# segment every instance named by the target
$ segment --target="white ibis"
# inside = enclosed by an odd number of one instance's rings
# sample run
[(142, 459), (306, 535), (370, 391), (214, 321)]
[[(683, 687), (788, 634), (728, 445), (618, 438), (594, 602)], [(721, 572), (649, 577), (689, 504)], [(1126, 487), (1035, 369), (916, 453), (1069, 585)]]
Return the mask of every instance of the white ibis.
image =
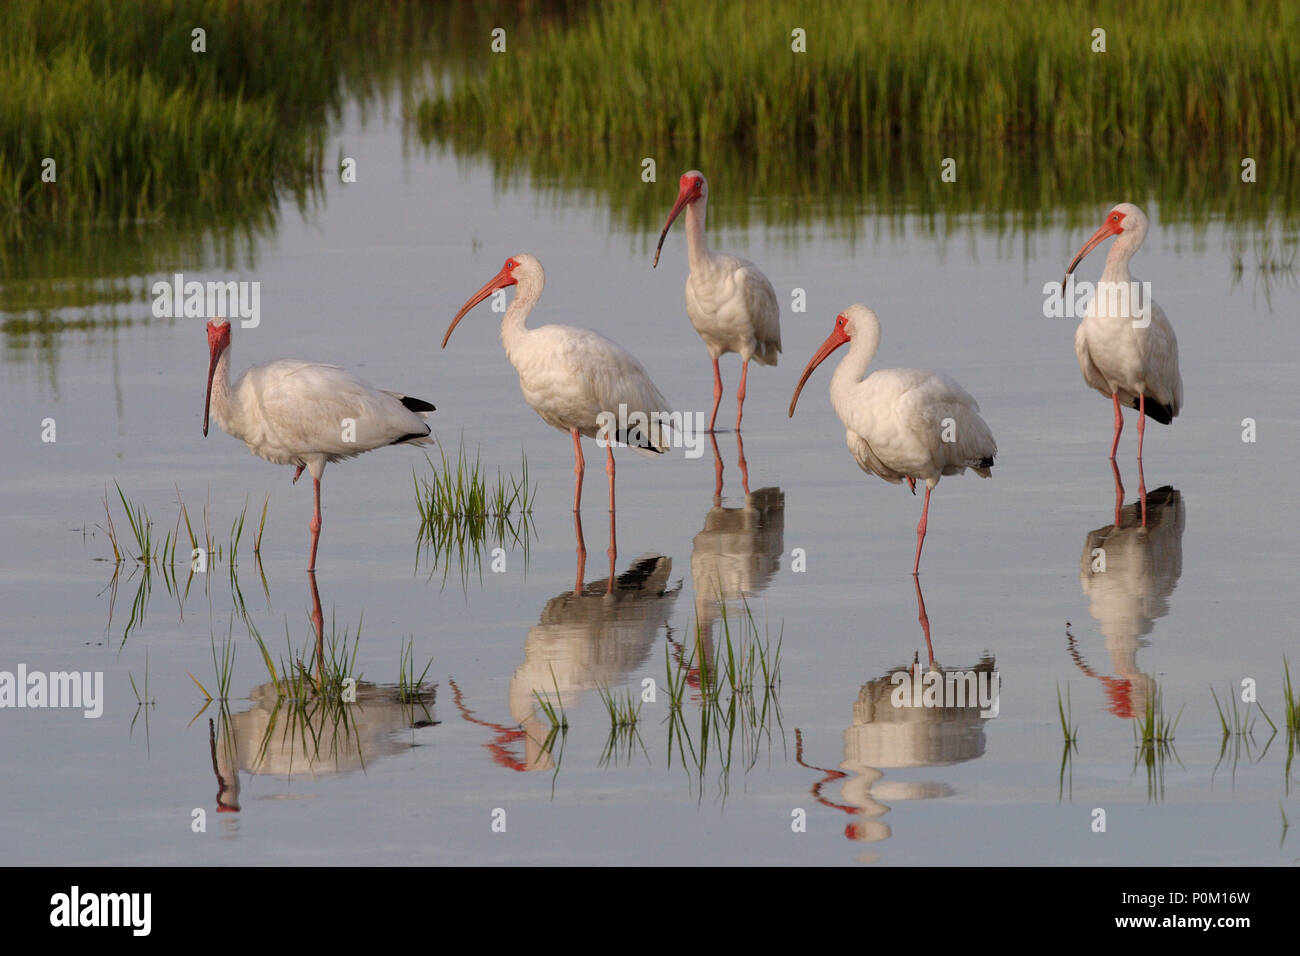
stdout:
[(203, 427), (204, 437), (208, 434), (209, 413), (224, 432), (245, 442), (251, 452), (272, 463), (295, 466), (294, 483), (305, 469), (310, 471), (314, 482), (315, 508), (309, 527), (311, 535), (309, 571), (314, 571), (321, 522), (320, 481), (326, 463), (343, 460), (385, 445), (432, 443), (425, 414), (435, 410), (433, 404), (398, 393), (376, 389), (338, 366), (299, 360), (278, 360), (248, 368), (232, 385), (229, 380), (231, 326), (222, 319), (206, 323), (210, 356)]
[[(1129, 263), (1147, 235), (1148, 219), (1133, 203), (1119, 203), (1108, 212), (1105, 221), (1077, 253), (1066, 271), (1066, 279), (1091, 250), (1111, 236), (1118, 236), (1107, 256), (1097, 294), (1093, 297), (1075, 335), (1075, 349), (1085, 382), (1112, 400), (1114, 408), (1114, 435), (1109, 457), (1114, 460), (1123, 425), (1121, 404), (1138, 410), (1139, 461), (1142, 457), (1145, 419), (1148, 415), (1162, 424), (1170, 424), (1183, 404), (1176, 335), (1162, 309), (1154, 301), (1140, 302), (1141, 287), (1129, 272)], [(1108, 290), (1117, 290), (1125, 294), (1111, 296)]]
[[(612, 446), (619, 441), (644, 454), (660, 454), (668, 449), (666, 431), (669, 408), (665, 398), (636, 358), (616, 343), (590, 330), (550, 324), (531, 329), (526, 326), (527, 315), (540, 298), (546, 279), (541, 263), (532, 255), (520, 254), (507, 259), (499, 272), (463, 305), (450, 324), (442, 341), (443, 349), (463, 315), (494, 292), (515, 284), (518, 291), (501, 322), (501, 334), (507, 357), (517, 371), (524, 399), (545, 422), (572, 435), (575, 459), (574, 511), (579, 512), (585, 465), (579, 436), (591, 437), (606, 445), (610, 512), (615, 511), (615, 469)], [(617, 429), (608, 426), (617, 421)]]
[(850, 349), (835, 371), (830, 384), (831, 403), (845, 425), (848, 446), (861, 469), (896, 484), (906, 479), (914, 494), (916, 479), (926, 481), (925, 503), (917, 529), (917, 543), (913, 574), (917, 574), (927, 523), (930, 493), (942, 476), (959, 474), (970, 468), (987, 479), (997, 451), (992, 432), (980, 416), (977, 401), (950, 377), (929, 370), (881, 369), (862, 380), (880, 342), (880, 324), (874, 312), (858, 303), (838, 315), (830, 335), (808, 363), (792, 397), (789, 414), (792, 418), (801, 390), (814, 369), (839, 347), (850, 342)]
[(776, 366), (781, 348), (778, 301), (770, 281), (753, 263), (741, 258), (709, 250), (704, 236), (708, 186), (702, 173), (693, 169), (681, 176), (679, 193), (659, 239), (654, 261), (656, 267), (666, 234), (681, 210), (686, 208), (686, 229), (690, 270), (685, 289), (687, 313), (694, 327), (706, 345), (713, 365), (714, 389), (709, 431), (713, 431), (722, 392), (719, 359), (725, 353), (738, 353), (742, 360), (742, 373), (737, 393), (736, 429), (740, 428), (746, 389), (748, 364), (753, 359), (764, 365)]
[(1156, 689), (1156, 679), (1141, 671), (1137, 661), (1139, 649), (1147, 644), (1156, 621), (1170, 613), (1170, 598), (1181, 578), (1186, 507), (1179, 491), (1168, 485), (1146, 494), (1144, 488), (1138, 500), (1121, 508), (1123, 491), (1117, 468), (1115, 472), (1117, 502), (1113, 525), (1092, 530), (1086, 537), (1079, 564), (1079, 582), (1089, 601), (1089, 611), (1104, 636), (1115, 676), (1104, 676), (1088, 666), (1076, 646), (1076, 639), (1067, 630), (1067, 647), (1076, 664), (1087, 675), (1101, 680), (1113, 715), (1127, 719), (1143, 714)]
[(671, 584), (672, 559), (652, 552), (636, 558), (625, 571), (606, 579), (589, 582), (575, 591), (567, 589), (546, 603), (535, 626), (529, 629), (524, 645), (524, 658), (513, 674), (507, 691), (511, 718), (525, 731), (523, 765), (512, 769), (538, 770), (553, 767), (552, 755), (544, 745), (548, 732), (542, 725), (538, 697), (557, 694), (570, 711), (581, 702), (580, 692), (600, 688), (617, 688), (647, 663), (659, 633), (670, 620), (682, 583)]

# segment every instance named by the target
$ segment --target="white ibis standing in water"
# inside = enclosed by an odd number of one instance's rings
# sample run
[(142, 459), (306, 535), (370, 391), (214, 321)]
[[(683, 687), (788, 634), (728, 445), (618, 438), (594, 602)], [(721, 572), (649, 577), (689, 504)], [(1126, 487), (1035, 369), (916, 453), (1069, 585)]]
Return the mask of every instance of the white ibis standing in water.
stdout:
[(1114, 435), (1109, 457), (1114, 460), (1123, 424), (1121, 405), (1138, 409), (1139, 461), (1142, 457), (1145, 419), (1148, 415), (1162, 424), (1170, 424), (1182, 405), (1182, 385), (1178, 361), (1178, 346), (1174, 331), (1160, 306), (1147, 297), (1129, 271), (1129, 262), (1143, 242), (1148, 229), (1148, 219), (1135, 204), (1122, 203), (1110, 209), (1104, 222), (1077, 253), (1066, 271), (1066, 279), (1090, 251), (1109, 237), (1118, 236), (1108, 253), (1100, 283), (1075, 334), (1075, 349), (1085, 382), (1112, 400), (1114, 408)]
[(740, 428), (746, 389), (748, 364), (753, 359), (764, 365), (776, 366), (781, 348), (778, 300), (770, 281), (753, 263), (741, 258), (709, 250), (704, 236), (708, 186), (702, 173), (693, 169), (681, 176), (679, 194), (660, 236), (654, 261), (656, 267), (666, 234), (679, 213), (685, 208), (689, 266), (685, 292), (688, 317), (707, 347), (713, 366), (714, 396), (708, 431), (713, 431), (722, 392), (722, 385), (718, 361), (721, 355), (732, 352), (740, 354), (743, 365), (737, 396), (736, 429)]
[(993, 434), (979, 414), (977, 401), (950, 377), (928, 370), (906, 369), (881, 369), (862, 379), (877, 350), (880, 338), (880, 324), (874, 312), (859, 303), (837, 315), (832, 333), (809, 361), (794, 392), (788, 413), (792, 417), (803, 386), (815, 368), (838, 348), (848, 342), (851, 349), (835, 370), (830, 385), (831, 402), (845, 426), (848, 446), (862, 470), (897, 484), (906, 479), (914, 494), (916, 479), (926, 481), (925, 503), (917, 529), (917, 543), (913, 574), (917, 574), (927, 523), (930, 493), (943, 475), (961, 474), (969, 467), (982, 477), (989, 477), (997, 450)]
[(436, 409), (430, 403), (395, 392), (376, 389), (338, 366), (298, 360), (278, 360), (248, 368), (232, 385), (229, 379), (231, 327), (224, 319), (206, 323), (210, 355), (203, 428), (205, 438), (208, 432), (209, 413), (223, 431), (244, 441), (252, 453), (273, 463), (296, 466), (294, 483), (306, 468), (314, 480), (315, 508), (309, 527), (311, 534), (309, 571), (314, 571), (321, 522), (320, 483), (325, 464), (349, 458), (384, 445), (431, 443), (426, 414)]
[(526, 326), (527, 315), (540, 298), (546, 278), (541, 263), (532, 255), (520, 254), (507, 259), (500, 271), (464, 304), (449, 325), (442, 342), (443, 349), (463, 315), (494, 292), (515, 284), (518, 291), (502, 319), (501, 334), (507, 357), (517, 371), (524, 398), (545, 422), (572, 435), (575, 459), (574, 511), (579, 512), (585, 465), (579, 436), (593, 438), (606, 445), (610, 512), (615, 511), (615, 469), (612, 446), (619, 441), (644, 454), (660, 454), (667, 450), (668, 402), (635, 357), (620, 346), (593, 331), (560, 325), (546, 325), (531, 329)]

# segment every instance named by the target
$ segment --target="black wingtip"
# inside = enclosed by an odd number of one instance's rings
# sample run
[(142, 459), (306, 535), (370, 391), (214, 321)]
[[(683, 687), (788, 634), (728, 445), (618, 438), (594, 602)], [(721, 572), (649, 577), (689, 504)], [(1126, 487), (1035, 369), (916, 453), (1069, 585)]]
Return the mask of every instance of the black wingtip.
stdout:
[(666, 450), (655, 446), (647, 435), (639, 428), (633, 428), (630, 433), (627, 429), (616, 431), (615, 437), (617, 441), (638, 449), (662, 455)]
[[(1162, 424), (1170, 424), (1174, 416), (1174, 410), (1168, 405), (1163, 404), (1147, 397), (1145, 401), (1145, 415)], [(1135, 398), (1132, 403), (1132, 408), (1140, 410), (1143, 404), (1139, 398)]]
[(400, 401), (409, 410), (416, 412), (429, 412), (437, 410), (434, 405), (422, 400), (408, 396), (403, 396)]
[(411, 441), (414, 441), (426, 438), (431, 434), (431, 430), (424, 433), (412, 433), (406, 434), (394, 440), (390, 444), (395, 445)]
[(994, 458), (990, 456), (991, 457), (985, 457), (980, 460), (979, 467), (984, 468), (990, 468), (994, 466)]

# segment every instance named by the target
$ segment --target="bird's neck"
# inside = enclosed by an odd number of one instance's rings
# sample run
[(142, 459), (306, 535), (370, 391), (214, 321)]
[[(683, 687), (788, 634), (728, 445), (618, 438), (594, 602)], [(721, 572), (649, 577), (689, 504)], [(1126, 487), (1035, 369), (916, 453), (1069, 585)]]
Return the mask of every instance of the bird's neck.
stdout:
[(1136, 246), (1131, 245), (1122, 238), (1113, 244), (1107, 255), (1101, 279), (1106, 282), (1125, 283), (1129, 282), (1132, 278), (1129, 268), (1129, 264), (1136, 250)]
[(701, 199), (686, 206), (685, 225), (688, 247), (688, 260), (692, 270), (707, 266), (710, 256), (705, 235), (705, 223), (706, 215), (705, 200)]
[(232, 429), (235, 425), (232, 414), (234, 406), (231, 399), (230, 372), (230, 350), (227, 346), (219, 355), (212, 382), (209, 410), (211, 418), (228, 434), (233, 434)]
[(517, 285), (516, 295), (506, 311), (501, 324), (501, 337), (509, 359), (515, 364), (514, 356), (530, 330), (526, 326), (527, 316), (540, 297), (541, 287), (526, 282), (522, 282)]
[(839, 413), (842, 408), (851, 403), (851, 392), (862, 381), (878, 347), (878, 337), (867, 334), (851, 340), (849, 350), (837, 367), (831, 379), (830, 392), (833, 405)]

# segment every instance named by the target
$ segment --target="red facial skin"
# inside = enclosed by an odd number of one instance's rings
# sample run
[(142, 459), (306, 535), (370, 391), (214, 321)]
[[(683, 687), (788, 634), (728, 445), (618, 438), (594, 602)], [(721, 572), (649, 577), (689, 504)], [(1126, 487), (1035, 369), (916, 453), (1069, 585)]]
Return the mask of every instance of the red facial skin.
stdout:
[[(1085, 257), (1100, 243), (1111, 236), (1120, 234), (1125, 230), (1122, 225), (1125, 214), (1114, 210), (1108, 216), (1106, 220), (1089, 239), (1074, 257), (1064, 276), (1068, 277)], [(1062, 287), (1064, 290), (1066, 278), (1062, 279)]]
[(699, 199), (703, 193), (703, 181), (701, 177), (683, 175), (679, 182), (679, 193), (661, 233), (656, 250), (653, 267), (657, 267), (663, 242), (669, 229), (682, 210), (689, 204)]
[(205, 407), (203, 425), (203, 436), (207, 437), (209, 426), (209, 414), (212, 386), (218, 361), (222, 353), (229, 348), (231, 339), (231, 332), (229, 323), (224, 321), (218, 323), (214, 320), (207, 323), (207, 334), (210, 353), (210, 360), (205, 399)]

